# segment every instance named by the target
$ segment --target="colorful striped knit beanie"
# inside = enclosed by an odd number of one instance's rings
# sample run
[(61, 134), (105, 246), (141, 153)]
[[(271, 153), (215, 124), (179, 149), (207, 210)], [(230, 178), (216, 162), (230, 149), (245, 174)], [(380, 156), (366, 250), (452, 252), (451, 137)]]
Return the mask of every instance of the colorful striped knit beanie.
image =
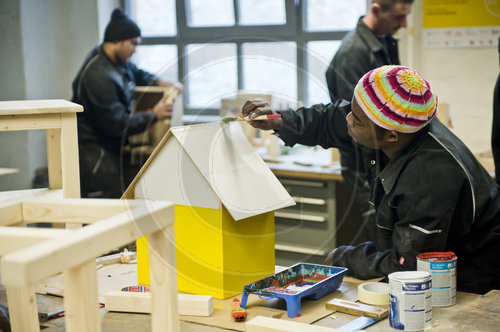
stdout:
[(405, 133), (412, 133), (416, 132), (422, 128), (435, 116), (437, 108), (437, 97), (432, 91), (429, 83), (418, 73), (409, 67), (389, 65), (391, 66), (383, 66), (372, 70), (364, 75), (359, 81), (354, 91), (354, 97), (367, 116), (377, 125), (385, 129)]

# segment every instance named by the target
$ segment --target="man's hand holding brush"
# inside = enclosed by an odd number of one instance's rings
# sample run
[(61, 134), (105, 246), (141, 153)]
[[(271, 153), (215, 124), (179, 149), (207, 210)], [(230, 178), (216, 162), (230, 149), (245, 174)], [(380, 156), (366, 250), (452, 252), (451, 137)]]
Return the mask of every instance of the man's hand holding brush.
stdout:
[(281, 117), (277, 118), (272, 118), (264, 120), (252, 120), (259, 116), (266, 115), (278, 114), (277, 112), (272, 110), (270, 105), (268, 103), (261, 100), (248, 100), (244, 105), (242, 109), (242, 116), (247, 118), (247, 122), (254, 127), (259, 129), (266, 130), (279, 130), (281, 127), (283, 122)]

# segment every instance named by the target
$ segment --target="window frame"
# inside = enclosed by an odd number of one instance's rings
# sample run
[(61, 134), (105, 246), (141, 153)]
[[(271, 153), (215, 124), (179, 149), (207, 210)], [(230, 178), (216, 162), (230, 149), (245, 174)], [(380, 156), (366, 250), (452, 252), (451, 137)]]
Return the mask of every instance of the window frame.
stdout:
[[(207, 109), (188, 107), (189, 101), (189, 94), (188, 85), (184, 80), (187, 75), (186, 46), (190, 44), (217, 43), (236, 43), (237, 69), (238, 76), (237, 83), (238, 90), (243, 90), (243, 73), (242, 44), (248, 42), (268, 42), (272, 39), (277, 42), (287, 41), (296, 43), (297, 49), (296, 57), (297, 61), (296, 75), (297, 79), (297, 99), (306, 105), (315, 101), (308, 100), (307, 61), (306, 43), (313, 41), (326, 41), (341, 40), (350, 30), (334, 31), (307, 31), (305, 27), (307, 0), (285, 0), (286, 23), (282, 25), (238, 25), (238, 0), (233, 0), (235, 26), (211, 27), (189, 27), (187, 19), (187, 0), (175, 0), (177, 27), (177, 35), (167, 37), (142, 37), (142, 45), (155, 45), (168, 44), (177, 46), (178, 66), (178, 80), (185, 86), (184, 101), (184, 113), (188, 115), (195, 115), (201, 112), (205, 115), (218, 115), (219, 110), (215, 108)], [(123, 0), (126, 13), (130, 15), (131, 8), (129, 0)]]

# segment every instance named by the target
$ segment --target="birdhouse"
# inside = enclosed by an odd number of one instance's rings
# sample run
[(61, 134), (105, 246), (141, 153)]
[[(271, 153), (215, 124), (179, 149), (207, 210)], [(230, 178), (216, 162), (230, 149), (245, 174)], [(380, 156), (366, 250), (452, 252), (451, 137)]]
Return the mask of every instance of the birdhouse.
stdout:
[[(138, 198), (152, 200), (167, 200), (175, 203), (175, 231), (178, 290), (182, 292), (207, 295), (222, 299), (241, 293), (244, 285), (274, 273), (275, 257), (274, 210), (296, 204), (244, 136), (239, 123), (210, 123), (172, 128), (158, 145), (125, 193), (123, 198)], [(137, 240), (138, 271), (139, 285), (149, 285), (148, 261), (153, 252), (148, 251), (147, 238)]]

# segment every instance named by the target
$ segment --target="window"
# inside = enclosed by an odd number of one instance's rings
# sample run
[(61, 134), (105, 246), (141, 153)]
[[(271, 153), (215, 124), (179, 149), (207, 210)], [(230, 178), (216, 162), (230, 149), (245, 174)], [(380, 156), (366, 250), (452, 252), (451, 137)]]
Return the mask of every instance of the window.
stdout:
[(177, 28), (175, 4), (175, 0), (131, 0), (130, 3), (132, 14), (131, 16), (140, 27), (142, 36), (144, 37), (161, 36), (175, 36), (177, 33)]
[(333, 1), (331, 0), (307, 0), (307, 5), (305, 9), (306, 13), (305, 17), (306, 21), (305, 28), (309, 31), (322, 31), (345, 30), (350, 30), (355, 27), (358, 19), (361, 16), (366, 12), (366, 0)]
[(178, 81), (177, 45), (139, 45), (133, 57), (132, 61), (140, 68), (155, 74), (165, 81)]
[(190, 92), (188, 96), (187, 107), (201, 110), (220, 107), (220, 99), (234, 96), (237, 90), (237, 74), (236, 51), (236, 45), (227, 43), (220, 43), (216, 44), (192, 44), (187, 46), (186, 56), (187, 62), (187, 90)]
[(257, 93), (268, 94), (272, 94), (280, 99), (291, 101), (297, 101), (297, 87), (296, 70), (297, 66), (296, 55), (296, 44), (289, 42), (263, 42), (261, 43), (244, 43), (242, 47), (243, 73), (243, 89)]
[(167, 80), (179, 80), (185, 84), (185, 114), (218, 115), (221, 98), (233, 98), (237, 91), (243, 90), (253, 93), (271, 93), (283, 106), (294, 105), (299, 101), (303, 104), (326, 103), (330, 101), (326, 85), (325, 72), (344, 35), (355, 26), (359, 17), (365, 13), (367, 0), (333, 1), (329, 0), (124, 0), (130, 15), (137, 21), (143, 32), (142, 44), (138, 49), (134, 60), (140, 67), (153, 72)]
[(238, 0), (239, 8), (239, 23), (242, 25), (281, 25), (286, 23), (285, 5), (283, 0)]
[(192, 27), (228, 26), (234, 25), (234, 17), (233, 0), (187, 0), (188, 5), (186, 13), (188, 25)]
[(308, 89), (307, 93), (310, 104), (323, 103), (325, 104), (331, 101), (325, 79), (325, 74), (328, 68), (330, 62), (339, 47), (340, 47), (341, 41), (315, 41), (313, 42), (308, 42), (306, 47), (307, 53), (307, 77)]

